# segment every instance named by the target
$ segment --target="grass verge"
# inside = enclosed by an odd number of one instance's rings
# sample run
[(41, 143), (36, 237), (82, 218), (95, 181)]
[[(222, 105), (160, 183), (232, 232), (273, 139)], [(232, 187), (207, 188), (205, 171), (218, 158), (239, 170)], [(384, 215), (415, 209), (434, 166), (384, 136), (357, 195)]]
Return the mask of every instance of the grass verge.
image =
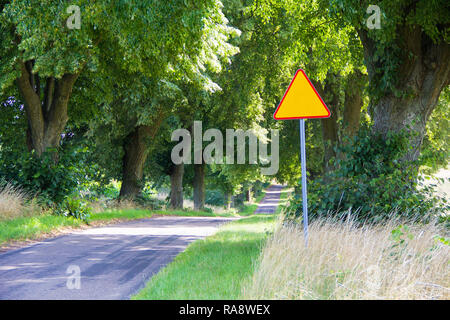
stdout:
[(145, 288), (132, 298), (136, 300), (145, 299), (159, 300), (168, 299), (239, 299), (241, 294), (241, 287), (245, 280), (251, 276), (254, 270), (254, 262), (259, 257), (262, 246), (275, 225), (276, 219), (274, 215), (258, 215), (231, 222), (221, 227), (215, 235), (199, 241), (194, 242), (183, 252), (176, 257), (173, 262), (163, 269), (148, 282)]
[(288, 204), (288, 201), (290, 197), (293, 192), (293, 188), (286, 188), (286, 187), (282, 189), (280, 193), (280, 199), (276, 212), (277, 215), (281, 213), (285, 209)]
[(8, 242), (14, 240), (35, 240), (47, 235), (55, 234), (59, 230), (66, 228), (77, 228), (86, 224), (83, 221), (75, 219), (71, 217), (58, 216), (49, 214), (41, 214), (43, 215), (22, 217), (4, 221), (0, 221), (0, 245), (3, 245)]
[(249, 216), (253, 214), (255, 214), (254, 213), (258, 207), (259, 204), (264, 197), (265, 196), (265, 192), (264, 191), (254, 199), (252, 203), (248, 203), (242, 206), (239, 211), (238, 214), (241, 216)]

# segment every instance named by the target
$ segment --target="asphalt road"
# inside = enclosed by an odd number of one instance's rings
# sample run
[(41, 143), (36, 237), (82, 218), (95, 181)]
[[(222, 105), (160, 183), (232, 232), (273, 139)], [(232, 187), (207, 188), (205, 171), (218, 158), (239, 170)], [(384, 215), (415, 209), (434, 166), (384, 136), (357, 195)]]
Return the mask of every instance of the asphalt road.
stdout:
[(157, 217), (126, 222), (105, 227), (87, 229), (82, 231), (46, 240), (27, 247), (0, 254), (0, 300), (43, 299), (57, 300), (70, 299), (127, 299), (140, 290), (151, 276), (155, 274), (163, 267), (172, 261), (175, 256), (186, 248), (189, 243), (213, 234), (221, 223), (229, 222), (233, 218), (185, 217)]
[(257, 210), (256, 208), (255, 214), (272, 214), (276, 213), (276, 210), (279, 204), (280, 197), (283, 186), (281, 185), (271, 185), (270, 187), (265, 190), (265, 195), (264, 197), (259, 204)]

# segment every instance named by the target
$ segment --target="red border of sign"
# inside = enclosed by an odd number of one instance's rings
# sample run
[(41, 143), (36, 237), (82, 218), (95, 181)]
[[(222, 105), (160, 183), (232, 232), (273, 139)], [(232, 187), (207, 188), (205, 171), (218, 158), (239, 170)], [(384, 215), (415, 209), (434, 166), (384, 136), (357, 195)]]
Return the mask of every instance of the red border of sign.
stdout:
[[(301, 119), (324, 118), (328, 118), (332, 115), (330, 111), (310, 80), (305, 73), (303, 69), (298, 69), (294, 77), (284, 95), (276, 110), (273, 115), (274, 120), (282, 120)], [(300, 117), (296, 117), (278, 118), (275, 116), (284, 100), (292, 85), (299, 72), (302, 72), (305, 77), (316, 94), (319, 98), (328, 113), (328, 115), (324, 116), (316, 116)]]

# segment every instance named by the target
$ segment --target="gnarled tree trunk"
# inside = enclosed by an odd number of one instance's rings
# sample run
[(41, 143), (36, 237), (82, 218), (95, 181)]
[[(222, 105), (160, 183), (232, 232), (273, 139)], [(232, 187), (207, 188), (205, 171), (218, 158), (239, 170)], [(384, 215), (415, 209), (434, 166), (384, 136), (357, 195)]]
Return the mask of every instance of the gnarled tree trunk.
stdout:
[[(50, 77), (46, 78), (46, 84), (42, 95), (39, 75), (32, 73), (33, 61), (28, 61), (21, 64), (21, 76), (16, 80), (18, 88), (24, 103), (26, 115), (28, 120), (27, 141), (28, 148), (35, 151), (39, 158), (48, 148), (58, 148), (61, 136), (68, 120), (68, 103), (78, 74), (64, 74), (61, 79)], [(43, 94), (44, 100), (40, 99)]]
[[(416, 134), (411, 137), (410, 143), (412, 148), (407, 154), (404, 160), (417, 160), (420, 154), (421, 147), (426, 130), (426, 123), (435, 107), (441, 92), (450, 82), (450, 45), (444, 42), (440, 43), (435, 43), (423, 32), (421, 27), (405, 25), (399, 28), (398, 45), (402, 53), (401, 62), (396, 72), (399, 80), (395, 88), (405, 95), (397, 96), (389, 90), (376, 101), (370, 104), (373, 111), (373, 131), (385, 136), (390, 132), (398, 132), (403, 129)], [(360, 29), (359, 33), (363, 46), (371, 85), (375, 85), (376, 69), (386, 67), (372, 59), (377, 49), (375, 44), (368, 36), (366, 31)]]
[(324, 143), (324, 171), (327, 172), (331, 171), (333, 167), (330, 160), (336, 156), (335, 148), (339, 142), (338, 135), (338, 126), (337, 122), (338, 116), (339, 92), (338, 81), (337, 76), (328, 74), (323, 91), (319, 85), (315, 86), (321, 96), (324, 100), (331, 113), (330, 117), (325, 119), (321, 119), (323, 143)]
[(170, 175), (171, 188), (170, 197), (170, 208), (175, 209), (183, 209), (183, 182), (184, 168), (184, 164), (183, 163), (176, 165), (174, 165), (172, 171)]
[(124, 147), (125, 153), (123, 159), (123, 163), (122, 167), (123, 171), (122, 176), (122, 184), (120, 192), (120, 198), (132, 198), (140, 194), (142, 189), (143, 169), (148, 153), (148, 141), (151, 137), (151, 127), (147, 126), (138, 126), (124, 139)]
[(149, 151), (150, 143), (157, 133), (165, 117), (163, 111), (159, 110), (155, 115), (155, 120), (151, 126), (147, 125), (140, 125), (135, 127), (134, 129), (124, 140), (123, 148), (125, 152), (122, 162), (122, 184), (119, 197), (122, 198), (133, 198), (137, 196), (142, 192), (143, 182), (143, 170)]
[(345, 137), (351, 138), (357, 133), (359, 129), (360, 121), (361, 109), (363, 105), (363, 93), (365, 81), (365, 76), (358, 70), (356, 70), (348, 76), (347, 84), (345, 90), (345, 97), (343, 117), (343, 132)]
[(205, 164), (203, 163), (201, 164), (194, 164), (193, 190), (194, 210), (203, 210), (205, 206)]

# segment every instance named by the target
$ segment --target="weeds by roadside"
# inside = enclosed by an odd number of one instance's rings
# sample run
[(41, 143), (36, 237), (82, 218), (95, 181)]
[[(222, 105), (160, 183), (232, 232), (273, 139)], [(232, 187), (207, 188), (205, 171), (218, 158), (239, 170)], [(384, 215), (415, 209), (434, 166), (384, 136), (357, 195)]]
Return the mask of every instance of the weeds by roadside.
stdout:
[(248, 299), (450, 299), (450, 250), (448, 232), (442, 224), (429, 223), (427, 224), (405, 223), (392, 219), (382, 224), (365, 224), (361, 226), (352, 221), (338, 221), (324, 218), (316, 220), (310, 225), (308, 247), (305, 247), (301, 226), (289, 222), (279, 227), (263, 250), (255, 272), (252, 278), (243, 290), (243, 298)]
[(0, 185), (0, 221), (8, 220), (25, 216), (29, 216), (40, 212), (39, 206), (37, 205), (36, 200), (32, 199), (28, 193), (10, 183), (4, 183)]

